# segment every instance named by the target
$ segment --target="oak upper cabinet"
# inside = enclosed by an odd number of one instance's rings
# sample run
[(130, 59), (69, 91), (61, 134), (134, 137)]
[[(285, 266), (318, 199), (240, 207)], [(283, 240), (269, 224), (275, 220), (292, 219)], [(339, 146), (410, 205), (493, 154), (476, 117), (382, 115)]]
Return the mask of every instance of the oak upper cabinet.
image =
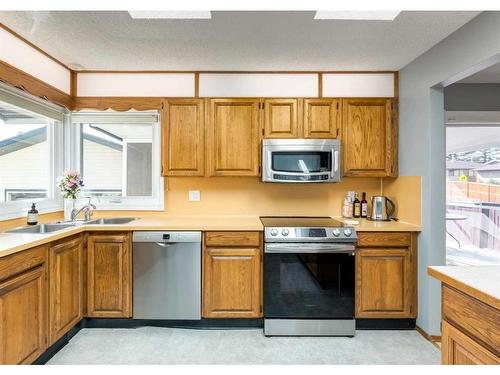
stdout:
[(51, 345), (66, 333), (82, 319), (83, 315), (83, 240), (81, 235), (70, 239), (65, 239), (52, 245), (49, 250), (49, 346)]
[(337, 138), (339, 132), (341, 117), (340, 104), (341, 104), (339, 99), (304, 99), (303, 104), (303, 138)]
[(355, 315), (359, 318), (416, 318), (416, 235), (408, 232), (360, 232), (356, 257), (356, 302)]
[(343, 111), (341, 136), (343, 151), (343, 171), (345, 176), (357, 176), (376, 177), (397, 176), (398, 170), (397, 162), (398, 154), (398, 145), (395, 109), (395, 103), (393, 99), (375, 98), (355, 98), (353, 99), (343, 99), (342, 104)]
[[(442, 365), (500, 365), (500, 358), (495, 354), (460, 330), (451, 325), (446, 321), (442, 321)], [(475, 321), (479, 324), (482, 323)]]
[(264, 138), (300, 138), (302, 130), (298, 120), (298, 99), (264, 99)]
[(209, 150), (209, 176), (259, 176), (260, 137), (259, 106), (260, 99), (209, 99), (209, 108), (208, 144)]
[(201, 99), (169, 99), (164, 101), (162, 113), (162, 172), (163, 176), (203, 176), (205, 172), (204, 169), (205, 160), (204, 133), (205, 124), (204, 115), (204, 101)]
[(254, 318), (262, 316), (262, 257), (261, 236), (259, 232), (205, 232), (205, 243), (203, 257), (203, 287), (202, 316), (206, 318)]
[(0, 299), (0, 364), (30, 364), (44, 352), (47, 346), (47, 304), (46, 269), (47, 247), (42, 246), (28, 250), (9, 256), (0, 259)]
[(92, 317), (119, 318), (131, 317), (132, 313), (132, 309), (131, 250), (131, 239), (129, 233), (106, 234), (92, 233), (88, 235), (87, 248), (87, 316)]

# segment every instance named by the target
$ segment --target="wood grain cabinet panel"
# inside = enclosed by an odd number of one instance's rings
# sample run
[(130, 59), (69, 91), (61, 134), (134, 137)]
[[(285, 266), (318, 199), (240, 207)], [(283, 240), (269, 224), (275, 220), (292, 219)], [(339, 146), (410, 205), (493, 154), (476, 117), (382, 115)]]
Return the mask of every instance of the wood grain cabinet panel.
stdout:
[(51, 345), (66, 333), (82, 319), (83, 315), (83, 241), (82, 236), (79, 236), (71, 240), (56, 244), (49, 249), (49, 346)]
[(364, 248), (357, 253), (356, 260), (356, 317), (384, 316), (389, 317), (409, 317), (411, 305), (410, 296), (409, 274), (411, 273), (410, 257), (410, 253), (408, 249), (378, 249)]
[(301, 131), (298, 119), (298, 99), (264, 99), (264, 138), (301, 138)]
[(446, 321), (442, 321), (442, 364), (447, 365), (500, 365), (500, 358), (473, 339), (450, 324)]
[(259, 172), (260, 136), (259, 107), (260, 99), (211, 99), (209, 114), (209, 176), (258, 176)]
[(162, 113), (162, 172), (164, 176), (203, 176), (205, 172), (204, 167), (205, 160), (204, 133), (205, 122), (204, 117), (204, 103), (202, 99), (169, 99), (164, 102)]
[(204, 285), (203, 316), (207, 318), (253, 318), (261, 316), (261, 250), (257, 248), (206, 248), (204, 255)]
[(132, 309), (131, 250), (130, 235), (128, 234), (89, 234), (87, 248), (87, 315), (90, 317), (104, 317), (108, 318), (131, 317), (132, 313)]
[(303, 138), (337, 138), (339, 131), (341, 117), (340, 104), (341, 104), (339, 99), (304, 99), (304, 103)]
[(203, 256), (203, 285), (202, 316), (206, 318), (253, 318), (262, 316), (262, 232), (205, 232)]
[(345, 176), (355, 176), (376, 177), (397, 176), (397, 134), (396, 121), (394, 113), (394, 99), (388, 99), (359, 98), (360, 99), (343, 99), (342, 105), (343, 113), (342, 120), (343, 168)]
[(0, 364), (29, 364), (43, 353), (46, 349), (47, 331), (47, 304), (46, 271), (45, 265), (40, 266), (17, 275), (0, 283)]

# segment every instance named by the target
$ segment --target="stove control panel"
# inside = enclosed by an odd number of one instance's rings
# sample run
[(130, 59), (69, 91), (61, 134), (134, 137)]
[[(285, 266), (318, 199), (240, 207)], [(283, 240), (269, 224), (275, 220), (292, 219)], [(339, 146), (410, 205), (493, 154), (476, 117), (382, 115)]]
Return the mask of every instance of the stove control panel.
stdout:
[(356, 242), (357, 236), (355, 229), (351, 227), (313, 227), (265, 227), (265, 241), (268, 242)]

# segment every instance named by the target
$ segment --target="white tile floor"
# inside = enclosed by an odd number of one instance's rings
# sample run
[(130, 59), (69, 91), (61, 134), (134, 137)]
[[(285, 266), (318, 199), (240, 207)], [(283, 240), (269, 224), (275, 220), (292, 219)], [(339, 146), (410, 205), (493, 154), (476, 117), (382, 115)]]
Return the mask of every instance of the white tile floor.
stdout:
[(264, 337), (261, 329), (243, 330), (204, 330), (146, 327), (134, 329), (83, 329), (59, 352), (47, 364), (212, 364), (439, 364), (440, 360), (439, 350), (415, 331), (357, 331), (355, 338), (333, 337)]

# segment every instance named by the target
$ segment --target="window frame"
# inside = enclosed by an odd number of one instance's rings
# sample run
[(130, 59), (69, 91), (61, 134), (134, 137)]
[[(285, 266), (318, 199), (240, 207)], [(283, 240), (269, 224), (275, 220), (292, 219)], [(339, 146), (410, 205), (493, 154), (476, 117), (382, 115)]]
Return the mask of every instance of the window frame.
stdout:
[[(134, 116), (149, 115), (154, 115), (157, 121), (151, 122), (152, 128), (152, 196), (140, 196), (126, 197), (128, 196), (106, 198), (100, 197), (92, 199), (92, 203), (96, 206), (96, 210), (131, 211), (164, 211), (164, 182), (161, 173), (161, 135), (160, 116), (159, 111), (138, 111), (132, 110), (125, 112), (117, 112), (110, 110), (106, 111), (86, 111), (74, 112), (75, 117), (85, 117), (91, 120), (93, 116), (96, 122), (85, 121), (72, 119), (70, 129), (70, 133), (71, 155), (69, 156), (71, 168), (79, 171), (81, 167), (81, 156), (83, 151), (81, 148), (81, 138), (82, 134), (81, 129), (82, 124), (104, 124), (119, 123), (124, 121), (119, 121), (113, 122), (114, 117), (120, 119), (129, 115), (133, 118)], [(133, 124), (138, 122), (131, 121), (126, 124)], [(108, 120), (103, 122), (103, 118)], [(85, 183), (85, 175), (83, 179)]]
[[(47, 188), (47, 198), (42, 198), (26, 200), (6, 202), (0, 202), (0, 220), (7, 220), (26, 216), (29, 209), (32, 203), (36, 203), (39, 213), (47, 213), (61, 211), (63, 208), (63, 201), (56, 185), (56, 180), (57, 176), (62, 175), (64, 170), (64, 157), (65, 153), (64, 134), (65, 126), (69, 118), (66, 114), (70, 113), (64, 108), (55, 105), (4, 84), (0, 84), (1, 93), (5, 96), (11, 96), (14, 101), (5, 100), (7, 104), (20, 108), (24, 111), (47, 118), (48, 122), (47, 127), (47, 138), (49, 150), (49, 184)], [(47, 113), (58, 113), (63, 121), (47, 116)], [(35, 108), (41, 108), (40, 112), (36, 111)]]

